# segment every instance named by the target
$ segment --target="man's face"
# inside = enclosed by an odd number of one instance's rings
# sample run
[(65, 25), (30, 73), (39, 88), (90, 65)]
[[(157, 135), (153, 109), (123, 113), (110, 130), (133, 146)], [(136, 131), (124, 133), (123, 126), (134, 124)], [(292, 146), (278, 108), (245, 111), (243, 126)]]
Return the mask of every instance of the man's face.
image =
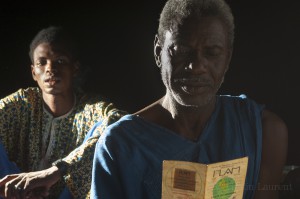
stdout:
[(73, 62), (73, 60), (71, 56), (68, 52), (63, 45), (44, 43), (40, 43), (36, 48), (33, 53), (33, 57), (34, 61), (33, 65), (31, 66), (33, 79), (37, 82), (43, 93), (51, 94), (55, 95), (64, 94), (72, 92), (72, 88), (73, 78), (76, 73), (78, 69), (78, 64)]
[(222, 22), (215, 17), (206, 17), (199, 20), (187, 20), (178, 28), (166, 32), (165, 39), (160, 51), (161, 71), (162, 79), (167, 89), (167, 95), (171, 95), (171, 99), (175, 99), (180, 104), (184, 106), (192, 106), (199, 107), (208, 104), (216, 94), (222, 83), (230, 61), (231, 55), (231, 50), (226, 29)]

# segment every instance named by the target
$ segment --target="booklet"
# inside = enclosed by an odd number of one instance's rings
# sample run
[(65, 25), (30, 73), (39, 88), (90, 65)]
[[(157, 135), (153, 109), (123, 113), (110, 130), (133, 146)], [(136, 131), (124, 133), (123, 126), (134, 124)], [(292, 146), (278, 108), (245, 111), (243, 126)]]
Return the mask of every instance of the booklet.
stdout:
[(244, 187), (248, 163), (248, 157), (238, 158), (238, 159), (210, 164), (205, 164), (183, 161), (164, 160), (163, 163), (162, 190), (162, 199), (239, 199), (243, 198)]

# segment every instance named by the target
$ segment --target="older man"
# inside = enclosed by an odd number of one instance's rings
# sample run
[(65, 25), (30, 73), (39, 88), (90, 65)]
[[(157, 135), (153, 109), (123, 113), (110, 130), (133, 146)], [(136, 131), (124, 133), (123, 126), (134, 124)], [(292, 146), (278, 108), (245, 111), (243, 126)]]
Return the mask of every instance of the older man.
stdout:
[(156, 63), (160, 69), (163, 82), (166, 88), (166, 94), (162, 98), (135, 114), (126, 116), (108, 128), (104, 137), (100, 138), (96, 148), (93, 169), (92, 198), (151, 198), (156, 199), (161, 198), (162, 176), (162, 165), (164, 160), (179, 160), (209, 164), (248, 156), (249, 160), (246, 183), (252, 189), (245, 189), (244, 198), (249, 199), (273, 199), (278, 197), (278, 191), (255, 189), (259, 186), (279, 184), (282, 171), (285, 161), (287, 149), (287, 128), (283, 121), (277, 116), (252, 100), (242, 96), (221, 96), (217, 94), (230, 63), (233, 48), (234, 32), (233, 16), (229, 7), (223, 0), (168, 0), (162, 11), (159, 23), (158, 34), (155, 38), (154, 50)]

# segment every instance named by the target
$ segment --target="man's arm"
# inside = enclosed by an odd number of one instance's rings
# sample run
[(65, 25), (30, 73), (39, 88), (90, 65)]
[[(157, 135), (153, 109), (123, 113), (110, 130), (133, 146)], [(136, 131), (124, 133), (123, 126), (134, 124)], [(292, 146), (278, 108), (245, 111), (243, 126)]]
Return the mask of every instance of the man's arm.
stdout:
[(75, 198), (83, 198), (83, 194), (85, 194), (90, 190), (91, 182), (91, 177), (93, 160), (96, 144), (99, 138), (103, 133), (106, 127), (120, 119), (126, 113), (117, 109), (111, 104), (108, 104), (102, 114), (102, 119), (95, 125), (93, 127), (88, 133), (88, 138), (81, 146), (76, 149), (66, 157), (62, 159), (70, 165), (67, 172), (68, 176), (65, 179), (68, 186)]
[(94, 156), (93, 168), (92, 173), (91, 197), (92, 198), (96, 199), (117, 198), (127, 198), (123, 190), (123, 186), (121, 184), (121, 177), (119, 173), (118, 165), (117, 161), (120, 159), (114, 157), (114, 153), (111, 147), (115, 143), (102, 137), (97, 144)]
[(16, 92), (9, 95), (2, 99), (0, 99), (0, 140), (4, 146), (7, 152), (8, 156), (12, 157), (13, 152), (15, 152), (17, 147), (16, 146), (17, 142), (19, 144), (18, 139), (20, 139), (20, 132), (16, 132), (16, 129), (20, 128), (20, 125), (21, 109), (25, 109), (26, 103), (22, 100), (25, 98), (24, 93), (22, 89), (21, 89)]
[(116, 121), (126, 113), (115, 108), (112, 104), (102, 104), (102, 109), (101, 116), (98, 123), (87, 133), (91, 136), (84, 143), (75, 149), (67, 156), (63, 160), (67, 166), (66, 171), (61, 172), (59, 166), (53, 166), (47, 169), (41, 171), (35, 172), (22, 173), (18, 175), (14, 175), (14, 179), (7, 184), (14, 184), (23, 185), (23, 193), (28, 193), (32, 190), (38, 187), (43, 187), (47, 190), (62, 178), (64, 173), (66, 174), (66, 181), (72, 193), (77, 198), (85, 198), (85, 195), (90, 187), (92, 164), (95, 148), (97, 141), (103, 132), (106, 127), (110, 124)]
[(269, 111), (265, 110), (263, 113), (262, 122), (263, 127), (262, 154), (260, 173), (258, 185), (255, 196), (255, 199), (274, 199), (278, 198), (278, 191), (279, 191), (283, 168), (285, 164), (286, 160), (287, 153), (288, 139), (288, 132), (287, 128), (285, 124), (278, 116), (273, 113)]

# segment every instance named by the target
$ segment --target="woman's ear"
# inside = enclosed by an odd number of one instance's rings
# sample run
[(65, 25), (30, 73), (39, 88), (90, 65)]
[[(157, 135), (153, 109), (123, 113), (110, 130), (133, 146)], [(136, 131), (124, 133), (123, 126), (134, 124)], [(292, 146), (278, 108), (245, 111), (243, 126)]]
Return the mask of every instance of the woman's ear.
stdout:
[(159, 39), (157, 34), (155, 35), (154, 46), (154, 53), (155, 61), (158, 67), (161, 68), (161, 56), (162, 48), (161, 43)]

